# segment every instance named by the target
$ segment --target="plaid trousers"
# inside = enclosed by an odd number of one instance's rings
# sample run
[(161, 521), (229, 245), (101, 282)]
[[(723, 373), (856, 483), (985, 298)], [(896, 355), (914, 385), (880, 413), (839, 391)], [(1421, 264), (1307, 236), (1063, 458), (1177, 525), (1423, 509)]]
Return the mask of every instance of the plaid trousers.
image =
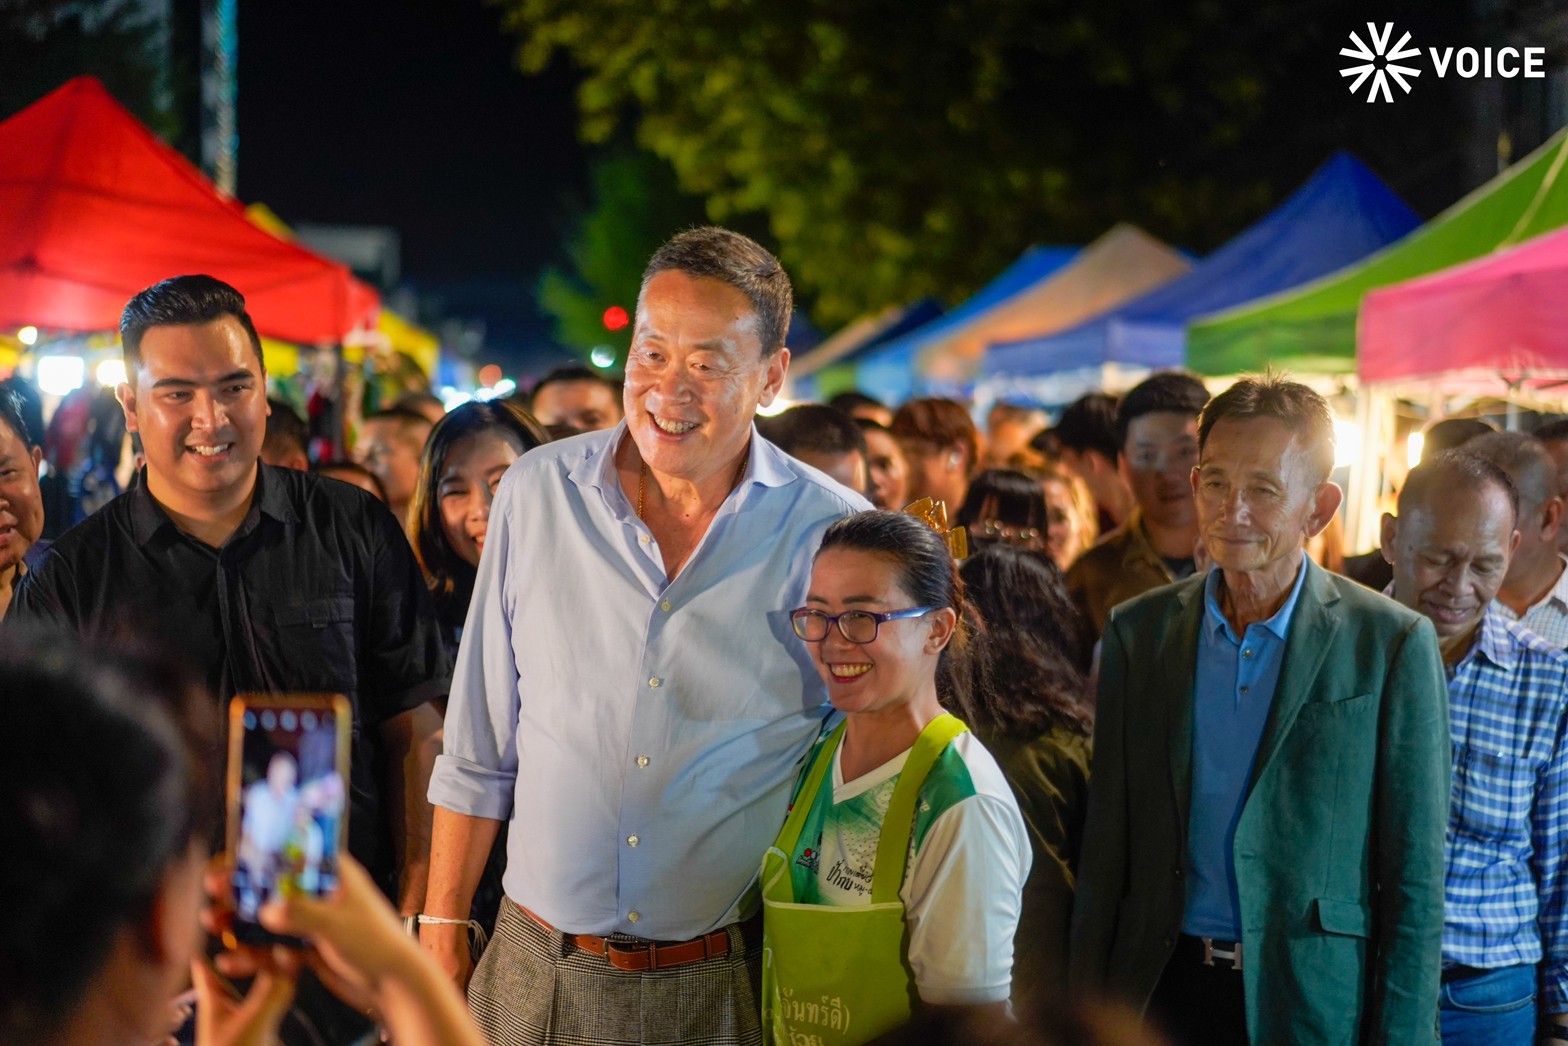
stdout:
[(760, 1017), (761, 933), (746, 941), (738, 926), (729, 926), (730, 951), (724, 955), (672, 969), (633, 974), (613, 967), (606, 959), (579, 949), (561, 933), (547, 930), (505, 900), (493, 936), (470, 981), (468, 1001), (472, 1015), (493, 1046), (681, 1044), (700, 1046), (761, 1046)]

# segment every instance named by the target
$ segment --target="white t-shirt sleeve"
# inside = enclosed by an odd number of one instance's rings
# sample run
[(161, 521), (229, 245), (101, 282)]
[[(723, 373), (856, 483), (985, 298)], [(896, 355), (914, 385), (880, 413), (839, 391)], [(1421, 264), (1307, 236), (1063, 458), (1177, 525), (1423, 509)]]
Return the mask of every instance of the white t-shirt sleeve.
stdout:
[(1031, 853), (1021, 816), (1010, 792), (1002, 796), (983, 793), (967, 798), (940, 815), (929, 830), (900, 890), (910, 930), (909, 959), (921, 1000), (932, 1005), (973, 1005), (1009, 1000), (1014, 937), (1020, 915), (1022, 888), (1030, 868)]

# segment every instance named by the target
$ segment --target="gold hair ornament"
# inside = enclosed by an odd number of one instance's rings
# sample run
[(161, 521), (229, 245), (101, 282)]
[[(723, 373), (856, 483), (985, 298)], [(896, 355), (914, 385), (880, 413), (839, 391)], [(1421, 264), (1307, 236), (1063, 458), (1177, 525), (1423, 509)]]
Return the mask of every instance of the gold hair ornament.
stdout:
[(927, 497), (907, 505), (903, 511), (923, 522), (944, 539), (954, 560), (963, 560), (969, 553), (966, 528), (960, 526), (949, 528), (947, 510), (944, 502)]

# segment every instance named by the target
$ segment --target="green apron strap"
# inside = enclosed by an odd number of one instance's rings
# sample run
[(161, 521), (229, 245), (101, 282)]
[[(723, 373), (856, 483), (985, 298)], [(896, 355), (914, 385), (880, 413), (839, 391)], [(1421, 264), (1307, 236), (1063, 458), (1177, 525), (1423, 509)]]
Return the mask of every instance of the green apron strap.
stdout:
[(871, 904), (883, 904), (897, 901), (907, 861), (909, 844), (919, 792), (931, 768), (953, 739), (968, 730), (968, 726), (952, 714), (942, 713), (922, 730), (901, 771), (883, 821), (874, 867)]
[(845, 723), (840, 723), (822, 744), (805, 780), (798, 793), (785, 823), (774, 845), (787, 856), (793, 853), (806, 819), (814, 803), (824, 778), (832, 765), (833, 757), (845, 731)]

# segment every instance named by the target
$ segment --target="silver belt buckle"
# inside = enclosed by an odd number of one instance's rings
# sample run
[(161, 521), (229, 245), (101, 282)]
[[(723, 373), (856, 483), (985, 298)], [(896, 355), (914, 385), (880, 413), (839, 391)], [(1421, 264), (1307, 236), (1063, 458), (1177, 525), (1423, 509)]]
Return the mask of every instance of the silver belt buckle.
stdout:
[(1222, 950), (1216, 948), (1214, 939), (1207, 937), (1202, 937), (1203, 951), (1203, 964), (1207, 966), (1214, 966), (1216, 958), (1230, 962), (1230, 968), (1238, 971), (1243, 968), (1242, 954), (1243, 950), (1242, 942), (1238, 941), (1234, 943), (1234, 950)]

